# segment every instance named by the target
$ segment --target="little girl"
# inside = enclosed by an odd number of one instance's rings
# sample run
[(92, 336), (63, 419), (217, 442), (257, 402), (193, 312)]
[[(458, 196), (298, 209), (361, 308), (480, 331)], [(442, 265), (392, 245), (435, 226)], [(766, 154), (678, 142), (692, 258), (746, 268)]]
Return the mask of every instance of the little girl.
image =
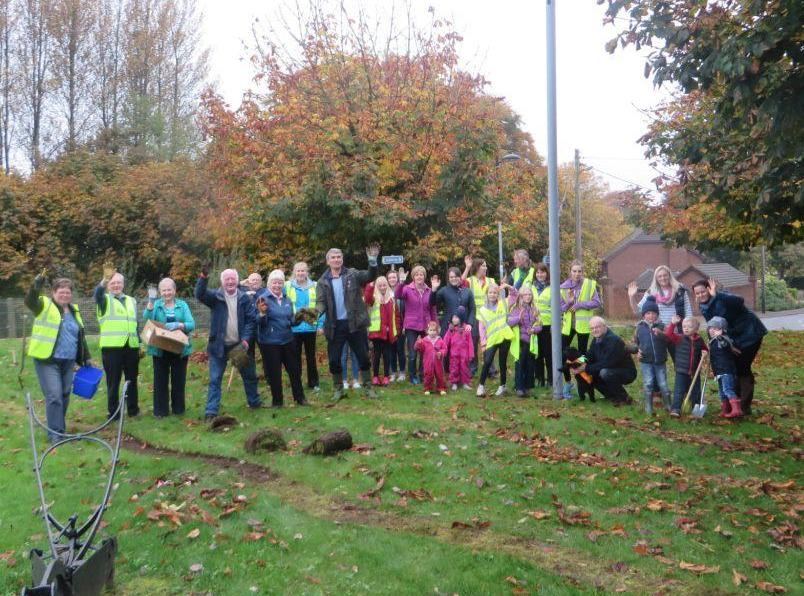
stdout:
[(414, 346), (415, 350), (422, 353), (422, 357), (424, 372), (424, 381), (425, 395), (430, 395), (431, 390), (440, 392), (440, 395), (446, 395), (446, 386), (444, 377), (443, 358), (446, 352), (445, 342), (440, 336), (439, 324), (435, 321), (430, 321), (427, 326), (426, 336), (417, 339)]
[(541, 331), (540, 314), (538, 309), (535, 305), (532, 287), (526, 283), (517, 291), (514, 287), (510, 287), (509, 303), (512, 307), (508, 315), (507, 321), (513, 332), (511, 351), (515, 361), (515, 381), (516, 395), (523, 398), (528, 397), (530, 390), (535, 387), (536, 359), (538, 352), (537, 334)]
[(459, 383), (465, 389), (470, 389), (471, 374), (469, 364), (474, 357), (474, 350), (472, 336), (472, 326), (465, 323), (466, 311), (465, 306), (459, 306), (451, 320), (451, 324), (444, 338), (445, 346), (449, 356), (449, 380), (453, 391), (457, 390)]
[[(389, 382), (389, 367), (398, 333), (395, 297), (386, 278), (380, 275), (373, 283), (367, 284), (364, 291), (364, 301), (369, 308), (370, 324), (368, 330), (368, 336), (372, 343), (372, 363), (373, 377), (372, 384), (387, 386)], [(384, 376), (380, 380), (379, 373), (379, 366), (382, 357)]]
[(513, 332), (507, 323), (508, 308), (505, 301), (499, 299), (499, 287), (491, 281), (487, 289), (485, 304), (478, 311), (477, 316), (479, 331), (479, 348), (483, 356), (483, 363), (476, 395), (482, 398), (485, 394), (484, 384), (487, 378), (495, 355), (499, 350), (499, 360), (500, 384), (495, 394), (500, 397), (506, 393), (507, 365), (507, 359), (513, 336)]
[[(673, 402), (670, 415), (675, 418), (680, 417), (682, 402), (688, 390), (692, 387), (692, 401), (694, 405), (700, 403), (701, 394), (700, 387), (700, 376), (695, 381), (694, 386), (692, 381), (702, 357), (703, 352), (707, 350), (707, 345), (698, 333), (700, 324), (697, 318), (691, 317), (682, 318), (675, 314), (671, 319), (671, 325), (666, 326), (666, 334), (669, 340), (676, 346), (675, 367), (675, 381)], [(683, 335), (678, 335), (675, 329), (678, 322), (681, 322)]]

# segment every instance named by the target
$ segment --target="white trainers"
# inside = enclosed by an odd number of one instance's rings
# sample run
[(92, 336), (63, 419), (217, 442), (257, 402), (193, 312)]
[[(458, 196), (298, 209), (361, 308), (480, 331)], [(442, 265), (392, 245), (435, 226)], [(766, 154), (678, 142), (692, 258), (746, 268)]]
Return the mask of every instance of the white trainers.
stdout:
[(465, 390), (470, 390), (473, 388), (468, 384), (463, 384), (462, 387)]
[(505, 395), (507, 391), (507, 389), (504, 385), (500, 385), (502, 386), (499, 386), (495, 393), (495, 396), (499, 397), (500, 396)]
[(457, 384), (452, 384), (451, 386), (451, 390), (453, 391), (457, 391), (458, 389), (458, 388)]
[(344, 390), (348, 390), (349, 389), (349, 385), (348, 381), (344, 381), (343, 384), (343, 388)]
[(397, 382), (403, 382), (406, 380), (406, 376), (405, 373), (399, 373), (399, 374), (396, 379)]
[(358, 380), (354, 380), (352, 387), (354, 389), (360, 389), (361, 387), (361, 385), (359, 381)]
[(485, 389), (484, 385), (481, 384), (477, 386), (476, 396), (481, 397), (485, 395)]
[(389, 377), (389, 383), (392, 383), (396, 381), (396, 375), (395, 373), (391, 373)]

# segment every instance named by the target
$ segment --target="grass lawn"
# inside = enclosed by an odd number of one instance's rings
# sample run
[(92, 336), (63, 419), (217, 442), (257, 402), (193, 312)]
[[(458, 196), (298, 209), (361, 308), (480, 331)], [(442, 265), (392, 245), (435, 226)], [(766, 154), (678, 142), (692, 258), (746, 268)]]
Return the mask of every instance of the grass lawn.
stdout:
[[(117, 594), (570, 594), (607, 592), (699, 594), (804, 591), (800, 518), (804, 511), (801, 471), (801, 399), (804, 394), (804, 372), (795, 355), (804, 351), (804, 334), (777, 332), (769, 335), (757, 361), (757, 415), (745, 422), (718, 420), (716, 386), (709, 383), (709, 413), (703, 421), (673, 420), (663, 414), (648, 419), (637, 401), (631, 408), (616, 408), (604, 402), (555, 402), (545, 390), (529, 401), (511, 397), (478, 400), (469, 390), (430, 398), (407, 384), (384, 390), (377, 401), (364, 400), (356, 393), (330, 408), (328, 382), (309, 408), (248, 411), (239, 378), (224, 393), (222, 409), (240, 422), (228, 432), (212, 433), (201, 420), (206, 392), (206, 366), (190, 363), (187, 415), (157, 420), (151, 416), (151, 361), (142, 360), (140, 389), (141, 417), (126, 421), (126, 443), (104, 532), (118, 536)], [(30, 578), (27, 551), (46, 546), (44, 527), (35, 513), (38, 504), (23, 401), (11, 355), (20, 342), (0, 341), (0, 487), (0, 594), (16, 594)], [(64, 446), (49, 462), (46, 492), (61, 516), (88, 512), (101, 496), (107, 462), (103, 453), (90, 446)], [(302, 454), (302, 448), (320, 433), (340, 428), (350, 430), (357, 448), (330, 459)], [(245, 437), (263, 426), (279, 429), (288, 442), (288, 451), (250, 455), (242, 448)], [(67, 427), (87, 428), (105, 418), (105, 389), (92, 402), (73, 398)], [(42, 397), (29, 362), (23, 382), (36, 398)], [(635, 400), (640, 392), (638, 382), (629, 387)], [(270, 402), (267, 387), (261, 382), (261, 395)]]

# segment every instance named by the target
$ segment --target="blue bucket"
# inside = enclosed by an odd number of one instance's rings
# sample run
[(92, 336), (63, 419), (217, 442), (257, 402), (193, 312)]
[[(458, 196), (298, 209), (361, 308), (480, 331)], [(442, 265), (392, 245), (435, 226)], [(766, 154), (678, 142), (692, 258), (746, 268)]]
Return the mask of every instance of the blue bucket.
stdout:
[(103, 376), (103, 370), (89, 366), (83, 366), (74, 374), (73, 389), (73, 393), (78, 396), (87, 399), (91, 399), (96, 392)]

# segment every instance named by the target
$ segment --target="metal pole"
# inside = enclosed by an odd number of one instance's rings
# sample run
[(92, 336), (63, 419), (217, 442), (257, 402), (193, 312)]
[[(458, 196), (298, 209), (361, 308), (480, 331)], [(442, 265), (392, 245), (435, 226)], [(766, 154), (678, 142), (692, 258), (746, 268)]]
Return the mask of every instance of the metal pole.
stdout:
[(580, 173), (580, 157), (579, 150), (575, 148), (575, 158), (574, 162), (575, 170), (575, 250), (576, 259), (580, 262), (583, 262), (582, 240), (581, 221)]
[(557, 370), (562, 360), (561, 318), (559, 285), (560, 281), (559, 207), (558, 202), (557, 138), (556, 93), (555, 19), (555, 0), (546, 0), (547, 14), (546, 24), (547, 34), (547, 98), (548, 164), (548, 221), (551, 291), (551, 311), (552, 315), (551, 336), (554, 397), (560, 398), (562, 387), (562, 374)]
[(504, 275), (504, 262), (502, 234), (502, 225), (500, 221), (497, 222), (498, 240), (498, 246), (499, 268), (499, 283), (503, 283)]
[(763, 314), (766, 313), (766, 248), (764, 244), (761, 247), (761, 311)]

